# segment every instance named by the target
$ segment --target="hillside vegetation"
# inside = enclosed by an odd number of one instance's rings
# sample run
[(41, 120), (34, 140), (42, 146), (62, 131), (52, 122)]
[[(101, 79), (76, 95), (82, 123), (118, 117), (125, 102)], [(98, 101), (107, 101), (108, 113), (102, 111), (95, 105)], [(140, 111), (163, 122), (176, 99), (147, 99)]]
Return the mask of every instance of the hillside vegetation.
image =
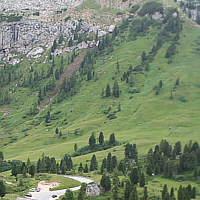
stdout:
[[(200, 60), (200, 36), (199, 27), (191, 26), (178, 15), (176, 19), (171, 16), (178, 10), (174, 8), (168, 8), (164, 10), (165, 16), (162, 21), (155, 21), (149, 17), (124, 19), (115, 29), (112, 34), (100, 39), (98, 47), (88, 49), (58, 56), (52, 58), (50, 52), (59, 47), (57, 44), (63, 41), (62, 35), (53, 45), (52, 49), (46, 51), (43, 56), (35, 61), (21, 56), (25, 60), (18, 65), (12, 66), (7, 64), (1, 67), (0, 86), (1, 84), (0, 102), (1, 106), (0, 111), (1, 118), (0, 129), (0, 154), (7, 162), (7, 169), (11, 169), (11, 165), (17, 167), (12, 160), (20, 160), (20, 174), (30, 171), (21, 161), (26, 162), (29, 157), (33, 167), (37, 163), (37, 173), (68, 173), (75, 174), (75, 170), (79, 171), (82, 176), (83, 167), (91, 161), (89, 176), (102, 185), (106, 190), (110, 190), (105, 184), (106, 180), (110, 179), (108, 173), (118, 176), (114, 169), (121, 162), (122, 169), (125, 162), (125, 170), (120, 170), (119, 178), (121, 182), (125, 181), (127, 188), (129, 177), (132, 184), (132, 190), (137, 191), (131, 178), (137, 169), (140, 177), (145, 176), (151, 198), (160, 196), (160, 192), (165, 184), (175, 188), (175, 194), (177, 195), (180, 184), (187, 188), (182, 190), (191, 192), (191, 183), (197, 199), (200, 197), (198, 181), (196, 180), (199, 161), (199, 150), (200, 106), (199, 102), (200, 96), (200, 70), (199, 66)], [(113, 169), (108, 169), (108, 165), (103, 166), (104, 158), (110, 159), (112, 154)], [(161, 4), (153, 2), (159, 9), (155, 8), (150, 12), (163, 11)], [(180, 140), (183, 149), (175, 153), (175, 147)], [(146, 6), (139, 10), (141, 16), (146, 15)], [(104, 136), (104, 144), (98, 140), (101, 131)], [(113, 193), (105, 194), (106, 198), (114, 194), (116, 184), (113, 183)], [(152, 176), (152, 172), (156, 171), (158, 167), (158, 175), (155, 180)], [(138, 190), (138, 196), (143, 196), (143, 185)], [(124, 190), (120, 185), (119, 196), (123, 198)], [(137, 163), (137, 168), (129, 166), (131, 160)], [(87, 36), (81, 35), (78, 40), (87, 40)], [(170, 165), (174, 169), (171, 177), (169, 173)], [(155, 169), (148, 174), (148, 166)], [(99, 39), (94, 35), (89, 35), (88, 38)], [(180, 161), (175, 158), (183, 152)], [(162, 161), (165, 160), (166, 167), (162, 169)], [(68, 45), (72, 46), (73, 42), (70, 38)], [(44, 169), (44, 163), (50, 165)], [(157, 161), (154, 155), (159, 155)], [(196, 169), (196, 176), (192, 175)], [(103, 167), (99, 168), (101, 161)], [(7, 177), (9, 172), (4, 172)], [(98, 198), (103, 199), (104, 195)], [(40, 168), (38, 163), (42, 163)], [(168, 149), (164, 149), (166, 145)]]

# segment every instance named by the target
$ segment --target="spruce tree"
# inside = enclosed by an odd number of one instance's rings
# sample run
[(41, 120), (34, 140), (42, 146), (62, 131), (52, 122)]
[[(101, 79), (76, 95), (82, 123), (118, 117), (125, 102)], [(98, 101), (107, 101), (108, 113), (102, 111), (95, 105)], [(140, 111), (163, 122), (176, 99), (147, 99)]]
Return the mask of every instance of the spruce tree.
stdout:
[(144, 173), (142, 173), (140, 179), (140, 187), (144, 187), (145, 185), (145, 178)]
[(162, 191), (162, 199), (164, 199), (166, 193), (168, 192), (167, 185), (165, 184)]
[(133, 184), (137, 184), (139, 182), (139, 178), (138, 169), (136, 168), (132, 168), (131, 170), (130, 177), (129, 177), (132, 183)]
[(174, 196), (174, 188), (173, 187), (171, 188), (170, 197), (172, 197)]
[(36, 172), (36, 170), (35, 165), (31, 165), (30, 167), (29, 174), (32, 176), (30, 177), (34, 177), (34, 175)]
[(106, 164), (107, 166), (106, 167), (108, 172), (111, 172), (112, 170), (111, 156), (111, 153), (108, 153), (107, 160), (106, 159)]
[(144, 188), (144, 200), (147, 200), (148, 198), (148, 193), (146, 185)]
[(65, 193), (66, 200), (74, 200), (73, 193), (70, 189), (67, 189)]
[(0, 196), (1, 198), (5, 196), (6, 192), (6, 189), (4, 184), (3, 181), (0, 181)]
[(113, 90), (113, 96), (115, 97), (119, 97), (119, 88), (117, 80), (114, 81)]
[(152, 165), (150, 163), (147, 168), (147, 175), (152, 176), (152, 171), (153, 173), (152, 169)]
[(88, 173), (88, 167), (86, 163), (84, 170), (84, 173)]
[(93, 132), (89, 139), (89, 144), (91, 149), (94, 149), (96, 142), (95, 136), (94, 132)]
[(107, 84), (106, 91), (106, 97), (109, 97), (111, 95), (110, 86), (111, 85)]
[(99, 137), (99, 144), (102, 145), (104, 141), (104, 137), (103, 132), (100, 132)]
[(127, 180), (126, 183), (124, 193), (124, 198), (125, 200), (129, 200), (130, 195), (131, 191), (131, 185), (129, 180)]

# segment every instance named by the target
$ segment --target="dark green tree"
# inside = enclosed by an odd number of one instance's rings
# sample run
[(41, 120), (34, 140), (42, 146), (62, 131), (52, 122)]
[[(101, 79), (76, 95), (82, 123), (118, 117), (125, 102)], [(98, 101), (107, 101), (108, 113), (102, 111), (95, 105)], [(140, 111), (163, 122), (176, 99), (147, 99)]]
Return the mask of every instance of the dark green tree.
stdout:
[(117, 166), (117, 160), (116, 156), (113, 156), (111, 159), (111, 164), (113, 171)]
[(30, 167), (29, 174), (32, 176), (30, 177), (34, 177), (35, 172), (36, 174), (36, 169), (35, 165), (31, 165)]
[(162, 199), (164, 199), (166, 193), (168, 193), (167, 185), (165, 184), (162, 191)]
[(179, 85), (179, 78), (177, 78), (175, 84), (175, 85)]
[(74, 199), (73, 194), (73, 192), (69, 189), (67, 189), (65, 193), (66, 200), (73, 200)]
[(15, 162), (12, 166), (12, 172), (11, 170), (12, 175), (16, 177), (18, 173), (17, 167)]
[(114, 144), (115, 142), (115, 135), (116, 134), (112, 133), (109, 138), (109, 142), (110, 144)]
[(129, 177), (132, 184), (137, 184), (139, 182), (139, 178), (138, 169), (137, 168), (133, 168), (132, 167), (131, 172)]
[(193, 187), (191, 193), (191, 197), (192, 199), (196, 199), (196, 187)]
[(143, 51), (142, 54), (142, 61), (145, 61), (147, 58), (145, 51)]
[(124, 198), (125, 200), (129, 200), (130, 195), (131, 193), (132, 187), (131, 189), (131, 184), (129, 180), (127, 180), (126, 183), (124, 193)]
[(98, 169), (98, 163), (96, 159), (96, 157), (97, 156), (93, 155), (91, 161), (90, 167), (90, 171), (93, 171)]
[(147, 200), (148, 198), (148, 193), (146, 185), (144, 188), (144, 200)]
[(1, 200), (3, 196), (4, 197), (6, 193), (6, 189), (4, 184), (3, 181), (0, 181), (0, 194)]
[(49, 123), (50, 117), (50, 111), (48, 111), (45, 117), (45, 122), (48, 123)]
[(56, 127), (55, 133), (58, 134), (59, 132), (58, 128)]
[(174, 188), (172, 186), (170, 193), (170, 197), (173, 197), (174, 195)]
[(88, 173), (88, 167), (86, 163), (84, 170), (84, 173)]
[(110, 86), (111, 85), (107, 84), (106, 91), (106, 97), (109, 97), (111, 95)]
[(99, 144), (102, 145), (104, 141), (104, 137), (103, 132), (100, 132), (99, 137)]
[(117, 80), (114, 81), (113, 90), (113, 96), (115, 97), (119, 97), (119, 88)]
[(107, 166), (106, 167), (108, 172), (111, 172), (112, 170), (111, 156), (111, 153), (108, 153), (107, 160), (106, 159), (106, 164)]
[(89, 139), (89, 144), (91, 149), (94, 149), (96, 142), (95, 136), (94, 132), (93, 132)]
[(76, 152), (78, 148), (78, 146), (76, 142), (74, 145), (74, 151)]
[(119, 73), (119, 62), (117, 60), (117, 69)]
[(79, 172), (82, 172), (83, 171), (83, 167), (81, 162), (80, 165), (78, 169)]
[(150, 163), (147, 167), (147, 175), (152, 176), (153, 171), (152, 170), (152, 165)]
[(0, 161), (3, 161), (4, 160), (4, 156), (2, 151), (0, 151)]
[(144, 173), (142, 173), (140, 179), (140, 187), (144, 187), (145, 185), (145, 178)]

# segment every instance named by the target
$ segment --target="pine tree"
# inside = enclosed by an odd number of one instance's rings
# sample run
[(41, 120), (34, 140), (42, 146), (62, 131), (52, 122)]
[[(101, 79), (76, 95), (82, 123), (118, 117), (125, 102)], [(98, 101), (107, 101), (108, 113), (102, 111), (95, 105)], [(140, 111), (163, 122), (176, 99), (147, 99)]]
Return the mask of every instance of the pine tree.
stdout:
[(65, 193), (66, 200), (74, 200), (73, 193), (70, 189), (67, 189)]
[(109, 142), (110, 144), (114, 144), (115, 142), (115, 135), (116, 134), (112, 133), (109, 138)]
[(58, 128), (56, 127), (55, 133), (58, 134), (59, 132)]
[(191, 193), (191, 197), (192, 199), (196, 199), (196, 187), (193, 187)]
[(136, 168), (132, 168), (131, 170), (130, 177), (129, 177), (131, 181), (133, 184), (137, 184), (139, 182), (139, 178), (138, 169)]
[(127, 180), (126, 183), (124, 193), (124, 198), (125, 200), (129, 200), (130, 195), (131, 191), (131, 185), (129, 180)]
[(167, 185), (165, 184), (162, 191), (162, 199), (164, 199), (166, 193), (168, 193)]
[(93, 132), (89, 139), (89, 144), (91, 149), (94, 149), (96, 142), (95, 136), (94, 132)]
[(30, 167), (29, 174), (32, 176), (30, 177), (34, 177), (34, 175), (36, 172), (36, 170), (35, 165), (31, 165)]
[(145, 51), (143, 51), (142, 54), (142, 61), (145, 61), (147, 59)]
[(152, 171), (153, 173), (152, 169), (152, 165), (150, 163), (147, 168), (147, 175), (152, 176)]
[(15, 163), (12, 165), (12, 172), (11, 170), (12, 175), (16, 177), (18, 173), (17, 171), (17, 167)]
[(78, 200), (84, 200), (84, 191), (82, 187), (81, 187), (79, 191), (79, 193), (77, 199)]
[(119, 62), (117, 60), (117, 69), (119, 73)]
[(96, 159), (96, 157), (97, 156), (93, 155), (91, 161), (90, 167), (90, 171), (93, 171), (98, 169), (98, 163)]
[(76, 152), (78, 148), (78, 146), (76, 142), (74, 145), (74, 151)]
[(170, 197), (172, 197), (174, 196), (174, 188), (173, 187), (171, 188)]
[(147, 188), (145, 185), (144, 190), (144, 200), (147, 200), (148, 199), (148, 195)]
[(111, 95), (110, 86), (111, 85), (107, 84), (106, 91), (106, 97), (109, 97)]
[(111, 172), (112, 170), (111, 157), (111, 153), (108, 153), (107, 159), (106, 162), (107, 166), (106, 167), (108, 172)]
[(0, 196), (1, 198), (5, 196), (6, 192), (6, 189), (4, 184), (3, 181), (0, 181)]
[(27, 171), (29, 174), (30, 163), (31, 165), (30, 160), (28, 156), (27, 163)]
[(114, 81), (113, 90), (113, 96), (115, 97), (119, 97), (119, 88), (117, 80)]
[(145, 178), (144, 173), (142, 173), (140, 179), (140, 187), (144, 187), (145, 185)]
[(78, 169), (79, 172), (82, 172), (83, 171), (83, 167), (81, 162), (80, 165)]
[(104, 137), (103, 132), (100, 132), (99, 137), (99, 144), (102, 145), (104, 141)]
[(86, 163), (84, 170), (84, 173), (88, 173), (88, 167)]

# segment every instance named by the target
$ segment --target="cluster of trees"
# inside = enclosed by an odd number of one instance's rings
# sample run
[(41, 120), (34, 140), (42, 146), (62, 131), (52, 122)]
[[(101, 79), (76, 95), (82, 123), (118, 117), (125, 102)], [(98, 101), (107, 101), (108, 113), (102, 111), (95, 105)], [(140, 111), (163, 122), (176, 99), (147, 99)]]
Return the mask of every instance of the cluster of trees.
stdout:
[(112, 156), (111, 153), (108, 153), (107, 158), (104, 158), (102, 162), (101, 169), (101, 173), (107, 172), (106, 171), (110, 173), (114, 171), (113, 170), (118, 166), (118, 164), (116, 156)]
[(0, 172), (7, 171), (11, 169), (12, 169), (12, 162), (8, 161), (7, 163), (4, 159), (4, 156), (2, 151), (0, 151)]
[(130, 159), (134, 159), (137, 163), (138, 159), (138, 155), (137, 157), (138, 154), (136, 144), (132, 144), (128, 143), (125, 145), (125, 150), (124, 155), (125, 153), (125, 158)]
[(156, 12), (161, 12), (159, 13), (163, 14), (163, 5), (164, 4), (153, 1), (149, 1), (151, 2), (146, 2), (143, 6), (138, 13), (139, 16), (141, 17), (147, 14), (154, 14)]
[[(200, 147), (199, 147), (197, 142), (192, 143), (191, 140), (188, 145), (186, 144), (184, 148), (183, 153), (181, 153), (182, 150), (180, 141), (176, 142), (173, 148), (166, 140), (162, 140), (160, 144), (161, 145), (156, 145), (154, 151), (150, 147), (147, 157), (147, 164), (148, 162), (147, 170), (147, 174), (152, 177), (153, 172), (156, 176), (157, 175), (161, 173), (164, 172), (165, 176), (170, 177), (168, 178), (173, 178), (175, 173), (191, 170), (195, 169), (196, 165), (200, 163)], [(179, 161), (177, 159), (180, 157)]]
[(75, 71), (73, 71), (69, 79), (69, 77), (65, 78), (67, 77), (65, 77), (61, 85), (60, 84), (60, 89), (58, 93), (57, 100), (57, 102), (60, 102), (67, 97), (71, 96), (72, 98), (75, 95), (78, 88), (79, 84), (77, 81), (77, 76)]
[(73, 157), (81, 155), (84, 155), (92, 152), (104, 150), (108, 149), (119, 144), (119, 142), (115, 139), (115, 135), (113, 132), (110, 136), (108, 141), (104, 139), (103, 131), (102, 133), (101, 131), (97, 140), (94, 132), (93, 132), (90, 137), (89, 140), (89, 145), (83, 147), (77, 150), (77, 147), (74, 153), (72, 155)]
[(69, 171), (73, 168), (73, 164), (72, 160), (70, 156), (66, 154), (63, 159), (62, 158), (60, 164), (58, 163), (56, 163), (56, 161), (54, 157), (51, 158), (44, 155), (44, 153), (43, 153), (41, 158), (38, 159), (36, 167), (36, 172), (39, 173), (58, 173), (65, 174), (67, 169), (67, 171)]
[[(180, 200), (189, 199), (187, 200), (194, 199), (196, 198), (196, 189), (194, 186), (192, 189), (191, 185), (189, 185), (186, 187), (182, 187), (182, 186), (181, 184), (178, 190), (177, 199)], [(176, 200), (174, 193), (174, 188), (172, 187), (169, 194), (168, 189), (166, 184), (165, 184), (162, 191), (161, 196), (162, 194), (162, 199), (167, 200)]]
[(115, 97), (119, 97), (120, 92), (119, 89), (118, 81), (116, 80), (114, 80), (113, 90), (112, 94), (111, 91), (111, 89), (109, 84), (107, 84), (105, 94), (104, 93), (104, 89), (102, 89), (101, 97), (104, 98), (102, 97), (107, 97), (111, 96), (111, 94), (114, 96)]

